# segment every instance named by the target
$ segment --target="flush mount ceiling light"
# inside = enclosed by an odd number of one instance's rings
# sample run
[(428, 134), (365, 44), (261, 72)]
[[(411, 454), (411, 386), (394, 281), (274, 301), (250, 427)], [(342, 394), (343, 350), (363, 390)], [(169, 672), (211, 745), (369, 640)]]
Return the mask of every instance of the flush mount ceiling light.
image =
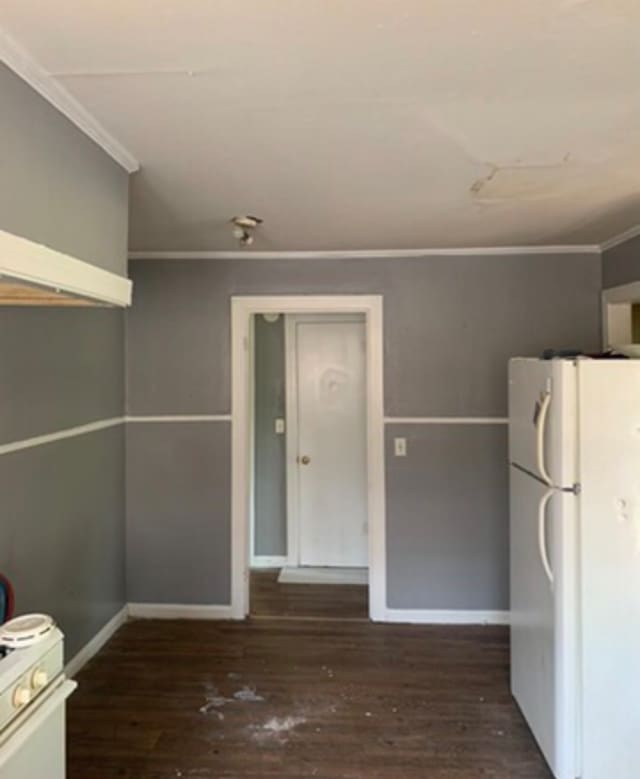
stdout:
[(234, 216), (230, 221), (233, 226), (233, 234), (242, 246), (249, 246), (253, 243), (254, 239), (252, 232), (257, 227), (264, 222), (258, 216), (247, 215)]

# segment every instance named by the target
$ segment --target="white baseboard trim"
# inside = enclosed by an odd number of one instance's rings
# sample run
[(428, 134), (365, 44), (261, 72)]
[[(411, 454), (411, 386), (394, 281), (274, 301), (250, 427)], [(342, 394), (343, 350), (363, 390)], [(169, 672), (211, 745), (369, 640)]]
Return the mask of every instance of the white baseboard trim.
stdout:
[(100, 630), (65, 666), (65, 672), (68, 678), (73, 678), (84, 666), (84, 665), (96, 655), (115, 633), (127, 620), (128, 616), (128, 607), (126, 604), (122, 609), (109, 620)]
[(235, 619), (231, 605), (181, 604), (139, 603), (129, 603), (128, 612), (130, 618), (155, 619), (178, 619), (201, 620), (228, 620)]
[(510, 621), (510, 615), (508, 611), (458, 610), (433, 610), (411, 609), (386, 609), (385, 621), (391, 623), (459, 625), (508, 625)]
[[(155, 603), (131, 603), (125, 606), (106, 623), (100, 630), (65, 666), (65, 673), (70, 679), (79, 673), (86, 663), (94, 657), (117, 631), (130, 618), (155, 619), (230, 620), (236, 618), (230, 605), (159, 604)], [(508, 611), (386, 609), (384, 623), (464, 625), (508, 625), (510, 620)]]
[(253, 556), (250, 563), (250, 568), (255, 569), (263, 569), (280, 568), (286, 566), (288, 561), (287, 556)]

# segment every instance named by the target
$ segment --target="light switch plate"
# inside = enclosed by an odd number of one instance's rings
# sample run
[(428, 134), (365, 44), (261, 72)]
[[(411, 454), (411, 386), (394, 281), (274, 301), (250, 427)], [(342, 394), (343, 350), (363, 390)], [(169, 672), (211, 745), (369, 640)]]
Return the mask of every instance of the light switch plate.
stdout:
[(402, 437), (398, 437), (394, 439), (394, 451), (396, 457), (405, 457), (407, 454), (406, 438)]
[(279, 435), (284, 434), (285, 432), (285, 422), (284, 418), (276, 418), (275, 421), (275, 433)]

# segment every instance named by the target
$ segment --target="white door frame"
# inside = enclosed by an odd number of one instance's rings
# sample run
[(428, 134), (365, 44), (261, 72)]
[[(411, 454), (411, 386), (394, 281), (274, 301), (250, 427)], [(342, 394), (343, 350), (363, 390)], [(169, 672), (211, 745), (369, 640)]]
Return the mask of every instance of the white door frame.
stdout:
[(603, 348), (606, 349), (613, 345), (619, 345), (630, 344), (632, 339), (632, 304), (640, 302), (640, 281), (627, 284), (603, 290), (602, 295), (602, 326)]
[(232, 402), (232, 451), (231, 542), (232, 548), (231, 571), (231, 607), (233, 619), (243, 619), (249, 612), (249, 580), (251, 501), (251, 384), (252, 380), (251, 351), (251, 316), (262, 313), (303, 314), (361, 313), (365, 315), (366, 331), (367, 461), (369, 551), (369, 615), (373, 621), (384, 621), (386, 617), (386, 552), (383, 369), (383, 296), (287, 296), (232, 296), (231, 301)]
[(299, 470), (297, 461), (298, 451), (298, 393), (296, 323), (301, 322), (347, 322), (362, 321), (360, 314), (330, 314), (320, 313), (316, 315), (310, 314), (295, 314), (285, 316), (284, 330), (285, 334), (286, 436), (286, 494), (287, 516), (287, 565), (295, 567), (300, 565), (299, 524)]

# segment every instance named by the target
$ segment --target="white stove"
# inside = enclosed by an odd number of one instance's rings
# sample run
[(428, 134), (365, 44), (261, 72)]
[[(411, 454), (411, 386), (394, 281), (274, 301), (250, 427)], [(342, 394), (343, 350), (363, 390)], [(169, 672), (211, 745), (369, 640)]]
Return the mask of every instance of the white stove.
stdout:
[(67, 680), (64, 674), (63, 647), (63, 635), (50, 618), (43, 615), (31, 615), (15, 619), (0, 628), (0, 673), (0, 778), (5, 779), (65, 779), (65, 701), (77, 686), (75, 682)]

